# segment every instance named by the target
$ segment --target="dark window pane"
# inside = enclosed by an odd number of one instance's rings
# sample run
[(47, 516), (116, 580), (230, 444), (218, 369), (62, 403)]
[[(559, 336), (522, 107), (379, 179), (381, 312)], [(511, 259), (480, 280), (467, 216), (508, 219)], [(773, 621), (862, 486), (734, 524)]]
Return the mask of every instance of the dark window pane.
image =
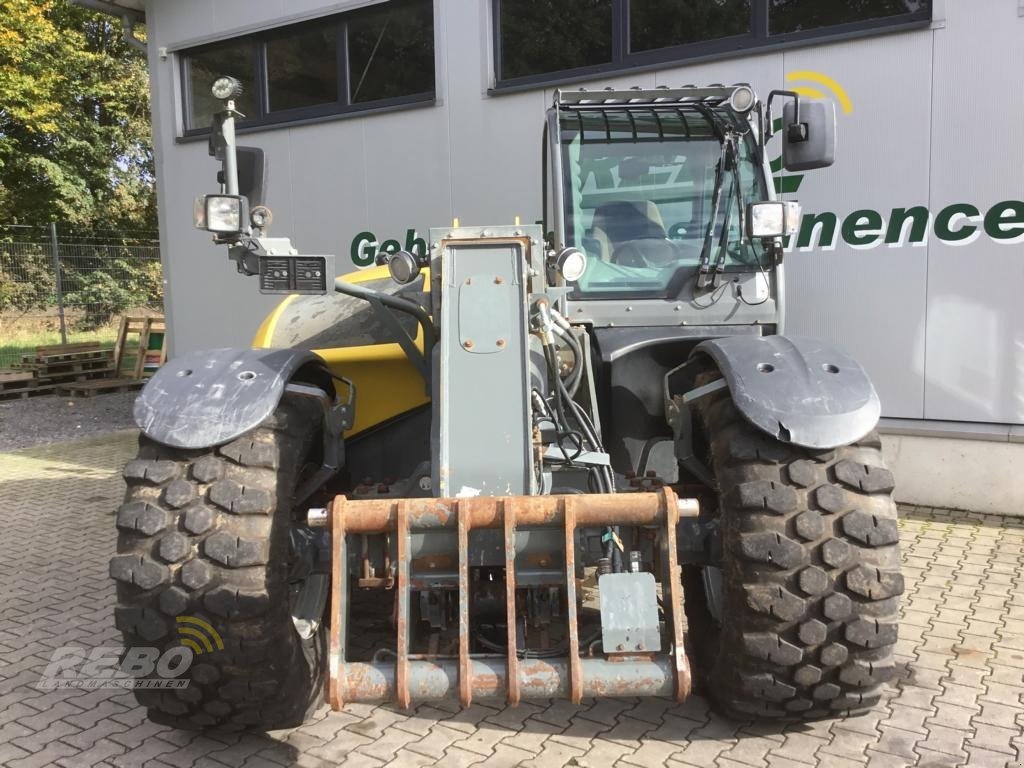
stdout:
[(636, 52), (705, 41), (749, 33), (751, 28), (751, 0), (630, 0), (630, 51)]
[(846, 0), (839, 2), (816, 0), (771, 0), (769, 8), (769, 28), (771, 34), (781, 34), (825, 27), (846, 23), (884, 18), (912, 13), (931, 8), (931, 0)]
[(430, 0), (401, 1), (393, 0), (383, 5), (354, 15), (348, 21), (349, 76), (350, 102), (356, 103), (434, 92), (433, 6)]
[(267, 68), (270, 111), (278, 111), (338, 102), (337, 29), (334, 21), (294, 30), (285, 36), (270, 38), (267, 43)]
[(613, 34), (612, 28), (612, 0), (500, 0), (501, 80), (609, 63), (612, 59)]
[(236, 108), (248, 117), (255, 117), (254, 54), (254, 44), (250, 41), (245, 40), (226, 43), (189, 55), (188, 60), (191, 100), (191, 113), (189, 117), (189, 128), (198, 129), (209, 127), (213, 114), (223, 109), (223, 103), (212, 96), (211, 87), (214, 81), (221, 76), (229, 75), (242, 82), (243, 94), (236, 101)]

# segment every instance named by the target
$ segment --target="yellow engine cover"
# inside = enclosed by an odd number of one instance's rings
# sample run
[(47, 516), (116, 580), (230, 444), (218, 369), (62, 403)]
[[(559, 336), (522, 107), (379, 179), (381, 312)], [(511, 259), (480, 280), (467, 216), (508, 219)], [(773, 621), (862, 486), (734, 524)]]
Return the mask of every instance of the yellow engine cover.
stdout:
[[(253, 348), (296, 348), (311, 349), (323, 358), (334, 373), (353, 381), (357, 391), (354, 426), (345, 435), (352, 436), (429, 402), (423, 378), (384, 325), (375, 322), (372, 308), (366, 302), (336, 293), (323, 296), (288, 295), (266, 318), (257, 331), (253, 343)], [(386, 267), (380, 266), (341, 276), (348, 282), (359, 284), (382, 283), (368, 286), (394, 293), (398, 287), (391, 279)], [(415, 341), (421, 352), (423, 348), (422, 331), (416, 326)], [(424, 269), (424, 291), (429, 289), (429, 273)], [(414, 324), (400, 316), (400, 320), (412, 333)]]

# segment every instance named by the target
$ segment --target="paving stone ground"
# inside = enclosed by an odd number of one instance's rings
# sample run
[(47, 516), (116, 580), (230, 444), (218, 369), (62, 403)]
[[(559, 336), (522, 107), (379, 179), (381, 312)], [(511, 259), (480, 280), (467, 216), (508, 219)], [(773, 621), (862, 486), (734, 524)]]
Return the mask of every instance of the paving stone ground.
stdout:
[(284, 766), (564, 766), (652, 766), (742, 768), (890, 766), (1022, 768), (1024, 756), (1024, 519), (905, 507), (901, 523), (906, 591), (898, 652), (901, 673), (886, 701), (865, 716), (801, 725), (730, 721), (713, 714), (699, 695), (680, 706), (663, 699), (587, 700), (578, 709), (565, 702), (529, 703), (513, 708), (435, 704), (404, 712), (385, 706), (354, 705), (337, 714), (322, 710), (302, 728), (265, 734), (193, 733), (150, 724), (129, 693), (109, 689), (40, 691), (35, 686), (55, 649), (68, 644), (90, 647), (117, 645), (118, 637), (113, 627), (113, 587), (107, 576), (107, 560), (116, 540), (112, 516), (122, 494), (120, 467), (134, 451), (134, 434), (126, 433), (0, 455), (0, 764), (14, 768), (34, 766)]

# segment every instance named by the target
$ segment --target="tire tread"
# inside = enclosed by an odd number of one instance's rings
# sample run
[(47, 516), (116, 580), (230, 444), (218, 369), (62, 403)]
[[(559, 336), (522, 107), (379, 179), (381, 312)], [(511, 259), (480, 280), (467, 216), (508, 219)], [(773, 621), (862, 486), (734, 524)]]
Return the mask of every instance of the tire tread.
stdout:
[(898, 621), (898, 597), (902, 592), (896, 506), (892, 499), (893, 475), (882, 463), (879, 438), (873, 432), (854, 444), (829, 451), (814, 451), (779, 442), (746, 422), (725, 391), (700, 402), (698, 413), (709, 443), (709, 460), (716, 478), (723, 551), (723, 627), (713, 627), (701, 587), (687, 584), (687, 614), (705, 684), (720, 708), (733, 715), (808, 719), (871, 707), (880, 700), (883, 685), (893, 674)]
[(137, 698), (155, 722), (187, 728), (281, 728), (300, 724), (319, 698), (324, 665), (292, 629), (286, 584), (291, 497), (298, 473), (315, 445), (314, 412), (308, 399), (286, 396), (275, 415), (251, 432), (219, 449), (187, 451), (170, 448), (140, 436), (139, 454), (123, 470), (127, 485), (125, 501), (117, 512), (118, 550), (110, 562), (110, 573), (117, 583), (118, 605), (114, 614), (126, 647), (179, 645), (177, 617), (188, 616), (207, 621), (218, 633), (225, 648), (197, 655), (186, 674), (190, 685), (179, 692), (137, 690)]

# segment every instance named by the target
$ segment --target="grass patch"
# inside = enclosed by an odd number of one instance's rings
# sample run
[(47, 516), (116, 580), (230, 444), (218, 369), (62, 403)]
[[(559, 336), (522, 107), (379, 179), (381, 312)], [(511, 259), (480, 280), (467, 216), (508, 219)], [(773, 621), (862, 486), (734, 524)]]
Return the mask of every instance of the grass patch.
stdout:
[[(59, 329), (48, 329), (15, 328), (0, 330), (0, 368), (9, 368), (12, 364), (21, 362), (22, 356), (34, 354), (36, 347), (55, 345), (62, 343)], [(76, 343), (97, 341), (106, 346), (113, 347), (116, 341), (119, 329), (119, 321), (96, 329), (83, 331), (68, 329), (67, 343)]]
[[(16, 363), (20, 363), (23, 356), (35, 354), (35, 347), (58, 345), (62, 343), (59, 327), (59, 318), (55, 307), (44, 313), (33, 314), (12, 312), (0, 313), (0, 368), (9, 368)], [(121, 316), (116, 314), (106, 323), (97, 327), (89, 327), (86, 320), (86, 314), (81, 308), (68, 307), (65, 312), (67, 332), (67, 343), (97, 342), (111, 348), (115, 345), (120, 328)], [(132, 317), (145, 317), (162, 316), (159, 311), (144, 307), (134, 307), (123, 314)]]

